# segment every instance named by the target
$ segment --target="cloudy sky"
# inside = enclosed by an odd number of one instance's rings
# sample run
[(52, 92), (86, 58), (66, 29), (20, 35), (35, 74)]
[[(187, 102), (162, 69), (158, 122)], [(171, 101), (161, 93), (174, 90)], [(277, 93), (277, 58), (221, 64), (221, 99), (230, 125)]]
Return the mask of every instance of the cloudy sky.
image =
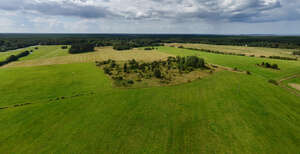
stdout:
[(186, 33), (209, 34), (300, 34), (300, 0), (0, 0), (0, 32), (18, 32), (51, 33)]

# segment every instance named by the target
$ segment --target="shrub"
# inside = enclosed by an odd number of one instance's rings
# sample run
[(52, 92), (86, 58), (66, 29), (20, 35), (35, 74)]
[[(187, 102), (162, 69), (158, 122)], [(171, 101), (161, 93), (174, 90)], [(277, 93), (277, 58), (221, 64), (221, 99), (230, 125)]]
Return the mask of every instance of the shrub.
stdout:
[(275, 80), (271, 79), (270, 78), (269, 83), (275, 84), (273, 85), (278, 85), (278, 82)]
[(271, 56), (268, 58), (274, 59), (287, 60), (297, 60), (297, 58), (285, 57), (275, 56)]
[(144, 50), (153, 50), (153, 48), (151, 48), (147, 47), (149, 48), (144, 48)]
[(294, 50), (293, 55), (300, 55), (300, 51), (295, 51)]
[(162, 75), (160, 70), (159, 69), (155, 69), (154, 72), (154, 76), (157, 78), (162, 78)]
[(107, 75), (112, 75), (111, 71), (108, 67), (104, 67), (104, 73), (109, 74)]
[(278, 65), (277, 64), (273, 64), (272, 63), (271, 68), (276, 69), (278, 69)]
[(134, 84), (134, 81), (132, 80), (128, 80), (127, 83), (130, 84)]
[(68, 49), (68, 46), (62, 46), (61, 49)]
[(267, 62), (263, 62), (260, 64), (256, 64), (259, 66), (267, 68), (275, 69), (279, 69), (278, 65), (276, 64), (271, 64)]

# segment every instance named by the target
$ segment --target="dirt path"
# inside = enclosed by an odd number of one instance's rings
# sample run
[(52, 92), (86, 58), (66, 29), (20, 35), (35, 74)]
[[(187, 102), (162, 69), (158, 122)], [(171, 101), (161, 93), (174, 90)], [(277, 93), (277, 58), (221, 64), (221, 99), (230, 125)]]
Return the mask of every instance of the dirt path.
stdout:
[(287, 77), (284, 78), (279, 80), (279, 86), (283, 88), (296, 95), (300, 97), (300, 92), (295, 89), (291, 88), (288, 86), (282, 83), (284, 82), (284, 81), (292, 79), (298, 77), (300, 77), (300, 74), (295, 74), (297, 75), (294, 75)]

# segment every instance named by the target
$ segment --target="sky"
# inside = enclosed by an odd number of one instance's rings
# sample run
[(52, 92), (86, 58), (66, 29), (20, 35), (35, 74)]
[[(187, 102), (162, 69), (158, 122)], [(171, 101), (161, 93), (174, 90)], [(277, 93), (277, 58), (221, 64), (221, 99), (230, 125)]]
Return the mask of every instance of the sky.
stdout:
[(268, 34), (291, 35), (300, 35), (300, 0), (0, 0), (0, 33), (149, 33), (153, 34), (158, 33), (191, 34)]

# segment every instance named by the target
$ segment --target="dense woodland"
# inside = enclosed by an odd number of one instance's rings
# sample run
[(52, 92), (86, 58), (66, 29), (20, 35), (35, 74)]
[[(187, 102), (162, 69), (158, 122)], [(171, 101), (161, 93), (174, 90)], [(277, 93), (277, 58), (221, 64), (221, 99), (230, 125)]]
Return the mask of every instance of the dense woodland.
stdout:
[(260, 47), (283, 48), (296, 49), (300, 49), (300, 37), (296, 36), (236, 36), (214, 35), (148, 35), (142, 34), (138, 35), (130, 34), (0, 34), (0, 52), (31, 46), (36, 45), (63, 45), (82, 44), (86, 43), (91, 44), (95, 46), (113, 46), (117, 50), (121, 50), (128, 49), (136, 47), (153, 46), (161, 45), (163, 43), (201, 43), (221, 45), (254, 46)]

